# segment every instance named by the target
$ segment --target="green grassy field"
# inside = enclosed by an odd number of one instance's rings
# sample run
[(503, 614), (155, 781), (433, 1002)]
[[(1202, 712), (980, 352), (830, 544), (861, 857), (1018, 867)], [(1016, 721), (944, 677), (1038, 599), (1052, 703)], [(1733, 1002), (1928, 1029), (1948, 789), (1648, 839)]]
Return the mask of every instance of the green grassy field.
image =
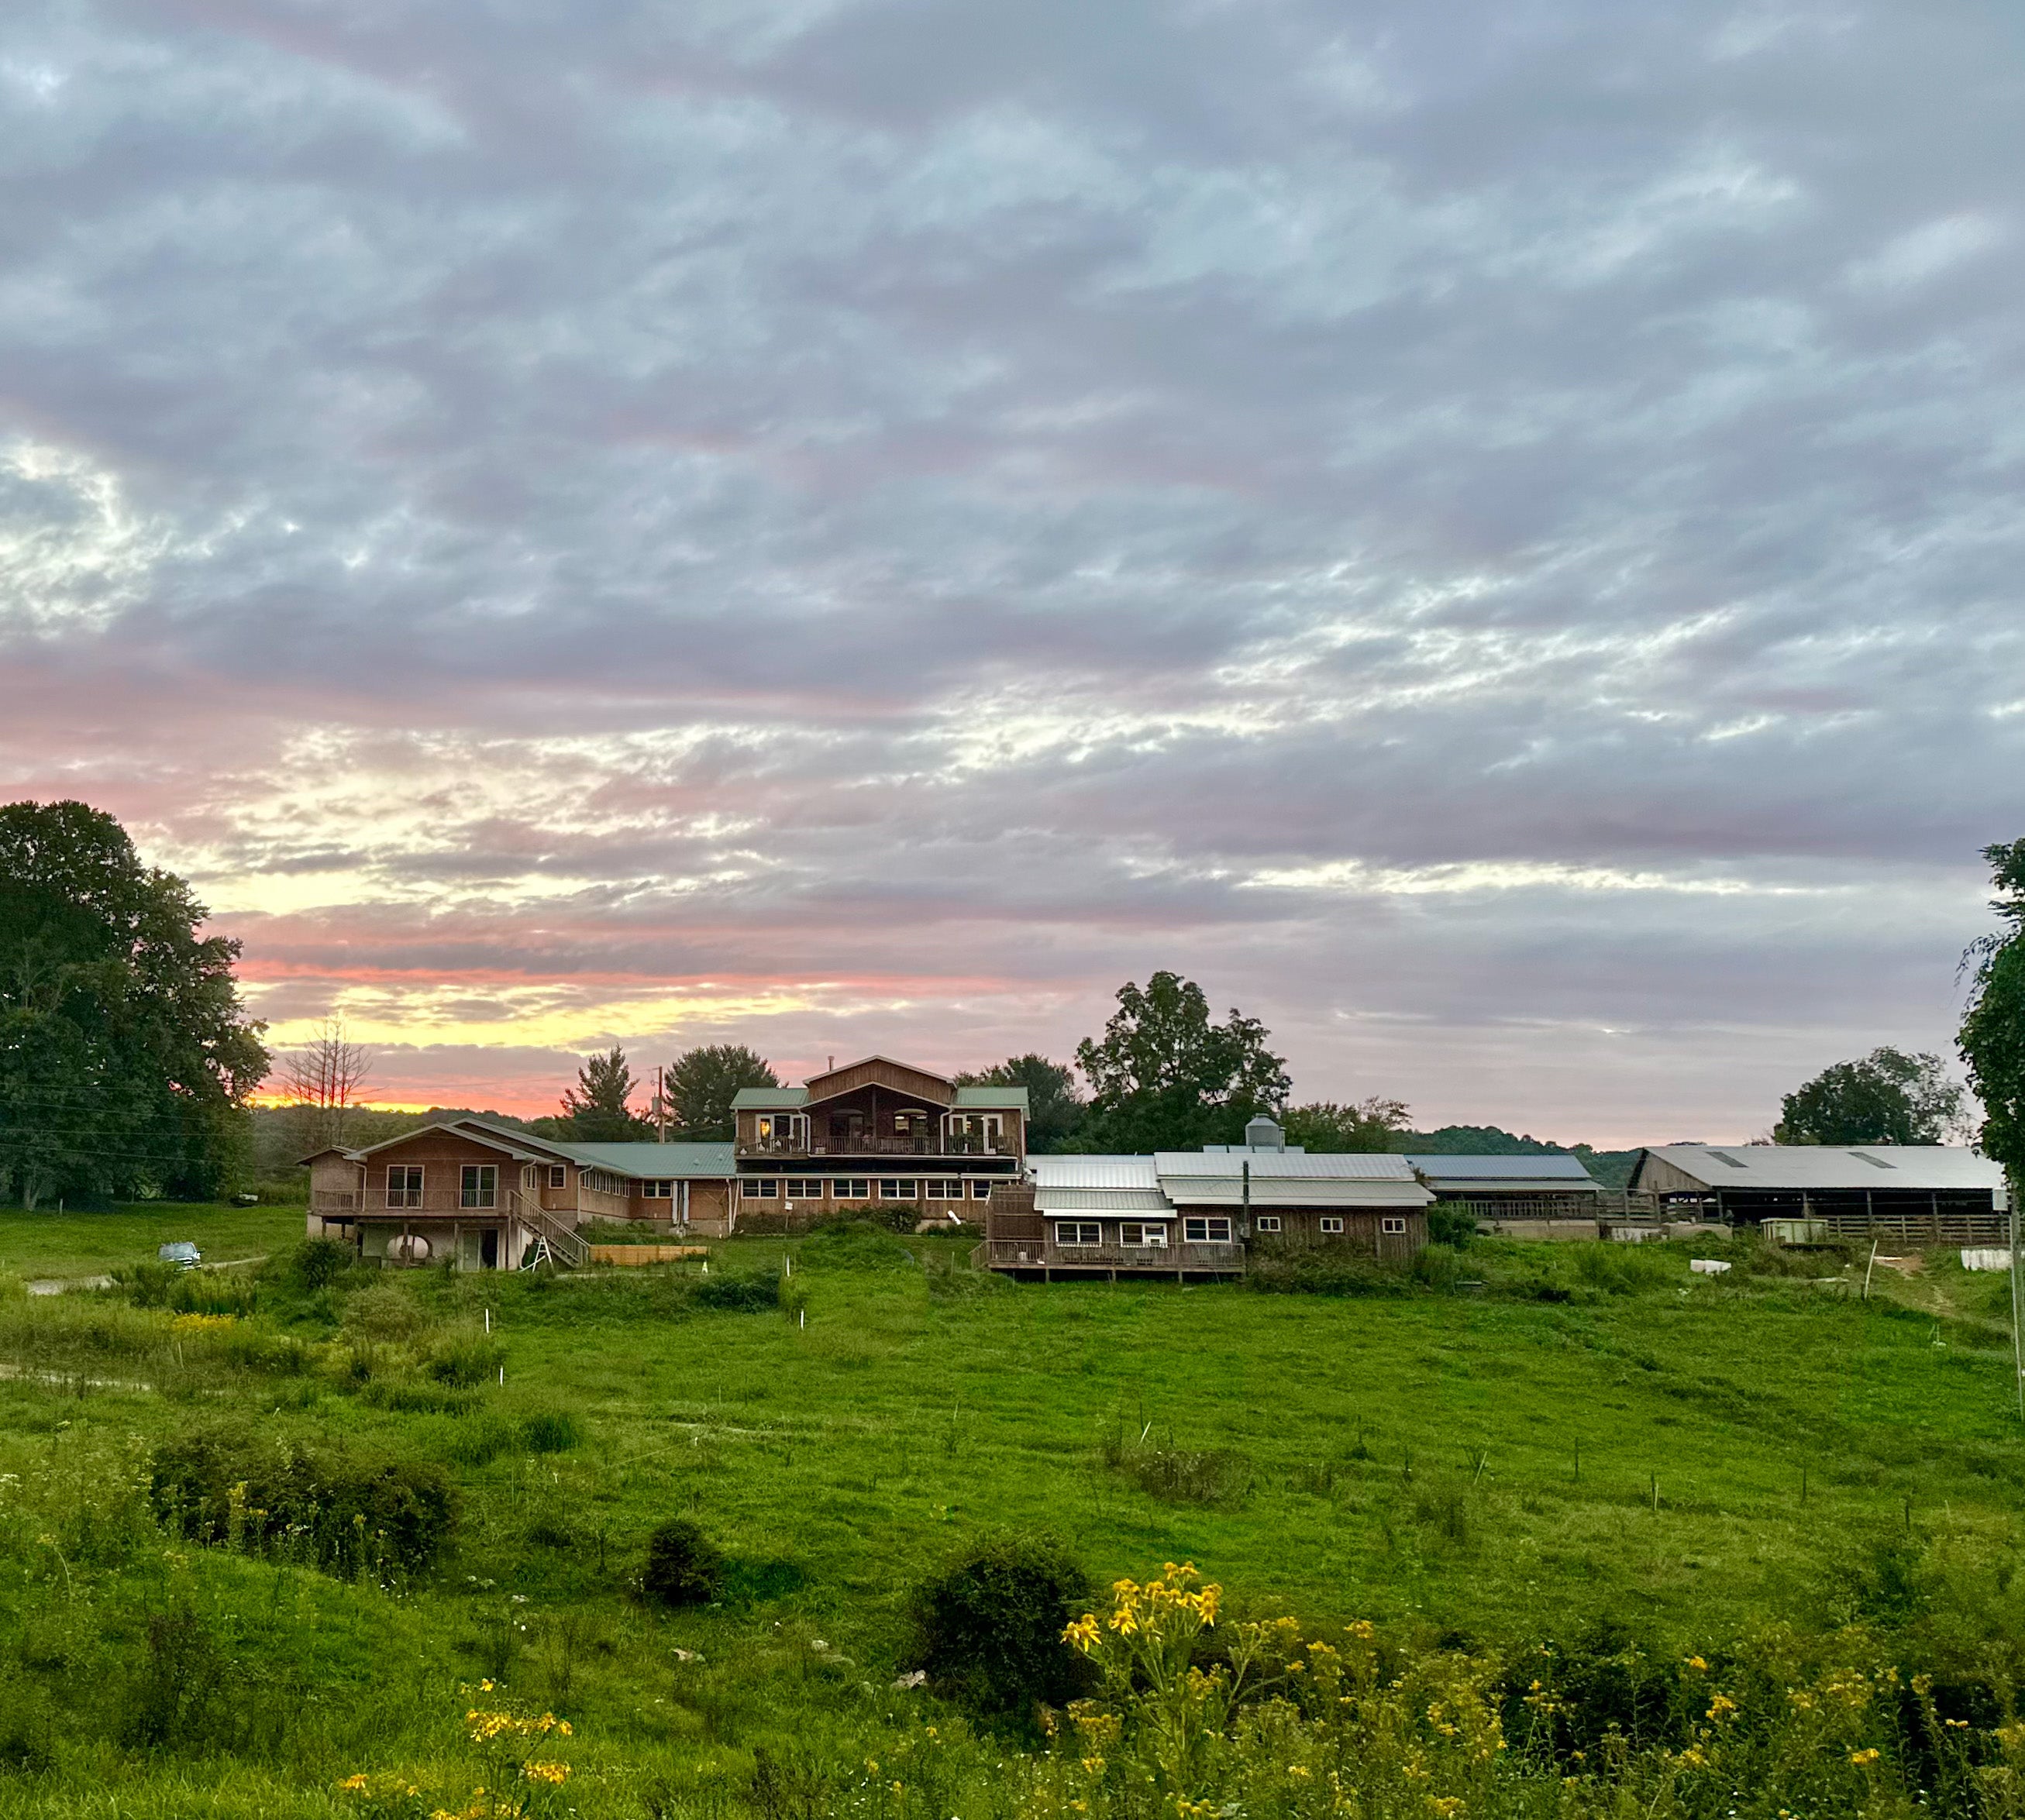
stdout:
[(304, 1210), (300, 1206), (237, 1207), (152, 1202), (102, 1212), (75, 1213), (0, 1208), (0, 1269), (30, 1279), (65, 1279), (104, 1274), (116, 1268), (153, 1260), (160, 1244), (187, 1239), (197, 1242), (208, 1263), (261, 1257), (296, 1242), (304, 1231)]
[[(910, 1589), (968, 1541), (1005, 1528), (1053, 1531), (1101, 1583), (1193, 1559), (1244, 1616), (1292, 1613), (1321, 1627), (1359, 1619), (1509, 1654), (1612, 1620), (1662, 1656), (1718, 1651), (1776, 1624), (1823, 1635), (1855, 1620), (1895, 1625), (1909, 1651), (1961, 1657), (2024, 1635), (2018, 1514), (2025, 1466), (1998, 1282), (1939, 1261), (1859, 1301), (1852, 1275), (1691, 1277), (1684, 1250), (1628, 1259), (1601, 1247), (1488, 1246), (1469, 1254), (1488, 1289), (1342, 1297), (1168, 1285), (1012, 1286), (968, 1271), (961, 1246), (865, 1235), (718, 1246), (713, 1270), (773, 1279), (793, 1256), (788, 1307), (745, 1313), (697, 1306), (682, 1270), (483, 1278), (421, 1271), (305, 1289), (286, 1259), (206, 1283), (233, 1320), (133, 1308), (116, 1291), (0, 1304), (0, 1598), (6, 1677), (0, 1813), (106, 1813), (93, 1790), (123, 1789), (122, 1814), (355, 1812), (330, 1792), (345, 1775), (443, 1762), (465, 1687), (482, 1677), (572, 1719), (580, 1812), (731, 1812), (707, 1791), (747, 1787), (757, 1748), (865, 1759), (938, 1712), (928, 1693), (899, 1691)], [(451, 1554), (422, 1579), (349, 1583), (286, 1559), (186, 1547), (156, 1528), (138, 1485), (164, 1437), (237, 1418), (274, 1444), (441, 1462), (456, 1481), (463, 1514)], [(80, 1272), (151, 1254), (155, 1233), (265, 1250), (291, 1239), (299, 1212), (181, 1210), (0, 1221), (0, 1255), (26, 1275)], [(164, 1615), (188, 1612), (214, 1679), (246, 1692), (230, 1723), (193, 1693), (193, 1742), (137, 1751), (118, 1714), (77, 1691), (160, 1673)], [(734, 1558), (723, 1602), (673, 1615), (645, 1609), (634, 1591), (645, 1532), (668, 1515), (694, 1517)], [(454, 1389), (430, 1374), (430, 1348), (456, 1345), (483, 1359), (484, 1382)], [(990, 1745), (975, 1745), (970, 1812), (990, 1808)], [(34, 1719), (83, 1701), (57, 1742), (36, 1744)], [(576, 1423), (536, 1445), (527, 1418), (560, 1411)]]

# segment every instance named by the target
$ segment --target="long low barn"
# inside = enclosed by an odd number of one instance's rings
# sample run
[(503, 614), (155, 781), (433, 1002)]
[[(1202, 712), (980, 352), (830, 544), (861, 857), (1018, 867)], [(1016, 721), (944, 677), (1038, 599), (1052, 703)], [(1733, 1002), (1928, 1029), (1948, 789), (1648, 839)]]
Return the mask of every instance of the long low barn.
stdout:
[(1134, 1156), (1042, 1155), (1029, 1158), (1031, 1192), (994, 1194), (976, 1262), (1015, 1274), (1218, 1275), (1242, 1272), (1248, 1243), (1340, 1244), (1383, 1256), (1410, 1256), (1427, 1244), (1426, 1209), (1434, 1198), (1403, 1157), (1379, 1154), (1314, 1154), (1262, 1145)]
[(1479, 1220), (1494, 1224), (1507, 1220), (1561, 1221), (1596, 1219), (1606, 1194), (1604, 1187), (1590, 1176), (1578, 1158), (1567, 1154), (1450, 1154), (1409, 1153), (1406, 1158), (1441, 1203), (1452, 1204)]
[(1759, 1225), (1768, 1220), (1806, 1220), (1843, 1235), (1872, 1235), (1939, 1245), (1998, 1242), (2007, 1238), (2008, 1204), (2001, 1166), (1963, 1147), (1869, 1145), (1856, 1147), (1680, 1144), (1649, 1148), (1641, 1152), (1630, 1181), (1632, 1191), (1652, 1194), (1670, 1209), (1735, 1224)]

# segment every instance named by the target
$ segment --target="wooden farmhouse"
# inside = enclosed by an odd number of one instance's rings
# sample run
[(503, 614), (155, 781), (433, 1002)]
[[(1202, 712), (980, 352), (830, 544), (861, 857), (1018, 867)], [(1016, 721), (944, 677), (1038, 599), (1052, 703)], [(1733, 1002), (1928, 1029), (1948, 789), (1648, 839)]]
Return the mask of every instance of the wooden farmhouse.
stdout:
[(308, 1231), (352, 1242), (364, 1257), (389, 1264), (421, 1264), (449, 1258), (462, 1270), (517, 1268), (535, 1257), (580, 1264), (589, 1252), (577, 1229), (590, 1221), (634, 1220), (690, 1228), (707, 1236), (729, 1234), (736, 1213), (734, 1162), (731, 1144), (562, 1143), (477, 1118), (456, 1118), (362, 1150), (329, 1149), (307, 1159), (311, 1173)]
[(961, 1085), (932, 1073), (876, 1055), (813, 1077), (802, 1088), (745, 1088), (735, 1097), (736, 1223), (740, 1230), (797, 1230), (818, 1219), (852, 1212), (913, 1210), (920, 1220), (979, 1220), (994, 1191), (1020, 1183), (1026, 1167), (1027, 1089), (1020, 1087)]
[(1426, 1208), (1435, 1198), (1403, 1157), (1380, 1154), (1311, 1154), (1284, 1146), (1277, 1125), (1262, 1118), (1248, 1127), (1248, 1144), (1143, 1156), (1038, 1156), (1030, 1161), (1031, 1192), (994, 1194), (987, 1207), (986, 1239), (972, 1256), (976, 1264), (1021, 1277), (1165, 1275), (1181, 1279), (1242, 1274), (1248, 1246), (1337, 1246), (1383, 1257), (1409, 1257), (1427, 1245)]
[(1934, 1244), (1982, 1245), (2007, 1242), (2009, 1205), (2001, 1166), (1963, 1147), (1856, 1146), (1682, 1145), (1649, 1148), (1641, 1153), (1631, 1176), (1630, 1191), (1658, 1196), (1669, 1217), (1694, 1217), (1738, 1226), (1796, 1221), (1825, 1235), (1871, 1236)]

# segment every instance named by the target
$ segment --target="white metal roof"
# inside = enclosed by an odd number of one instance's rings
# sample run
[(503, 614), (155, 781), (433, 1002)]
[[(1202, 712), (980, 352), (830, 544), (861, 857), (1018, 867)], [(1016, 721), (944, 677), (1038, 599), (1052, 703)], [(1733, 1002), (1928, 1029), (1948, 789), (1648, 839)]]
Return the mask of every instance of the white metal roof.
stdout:
[(1858, 1147), (1671, 1145), (1651, 1147), (1645, 1152), (1711, 1189), (1909, 1190), (1918, 1191), (2002, 1189), (2005, 1177), (2001, 1165), (1963, 1147), (1868, 1145)]
[(1038, 1155), (1028, 1158), (1028, 1166), (1038, 1193), (1053, 1188), (1134, 1189), (1159, 1191), (1161, 1181), (1152, 1157), (1098, 1155)]
[(1558, 1191), (1601, 1190), (1577, 1157), (1563, 1154), (1526, 1155), (1407, 1154), (1406, 1160), (1424, 1177), (1442, 1186), (1498, 1187), (1549, 1187)]
[(1035, 1190), (1035, 1210), (1041, 1213), (1082, 1213), (1154, 1215), (1172, 1217), (1174, 1209), (1159, 1188), (1102, 1189), (1070, 1187), (1057, 1187)]
[[(1351, 1180), (1325, 1178), (1251, 1180), (1249, 1201), (1255, 1208), (1316, 1207), (1424, 1208), (1435, 1198), (1431, 1191), (1409, 1176), (1406, 1179)], [(1244, 1185), (1238, 1177), (1187, 1176), (1171, 1178), (1166, 1183), (1167, 1194), (1178, 1205), (1236, 1207), (1244, 1202)]]
[(1152, 1160), (1162, 1178), (1226, 1177), (1237, 1182), (1246, 1163), (1254, 1184), (1266, 1180), (1351, 1180), (1413, 1183), (1416, 1180), (1412, 1164), (1403, 1156), (1380, 1153), (1297, 1153), (1254, 1151), (1249, 1152), (1170, 1151), (1157, 1153)]

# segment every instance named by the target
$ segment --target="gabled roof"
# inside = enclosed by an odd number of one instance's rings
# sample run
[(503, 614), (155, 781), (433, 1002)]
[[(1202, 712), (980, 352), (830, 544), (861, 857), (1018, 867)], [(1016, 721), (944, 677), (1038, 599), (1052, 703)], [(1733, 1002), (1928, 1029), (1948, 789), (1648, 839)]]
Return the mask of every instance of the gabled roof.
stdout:
[(1690, 1179), (1713, 1190), (2001, 1191), (2005, 1183), (2002, 1166), (1964, 1147), (1869, 1145), (1854, 1147), (1697, 1145), (1652, 1147), (1642, 1151), (1634, 1172), (1634, 1185), (1648, 1158), (1659, 1159)]
[(807, 1084), (813, 1092), (819, 1088), (820, 1084), (839, 1075), (847, 1073), (872, 1063), (882, 1063), (891, 1068), (939, 1082), (944, 1086), (954, 1089), (955, 1083), (948, 1077), (941, 1076), (934, 1071), (878, 1053), (862, 1056), (839, 1067), (829, 1068), (808, 1078)]
[(1159, 1189), (1161, 1183), (1154, 1158), (1149, 1156), (1076, 1154), (1049, 1154), (1029, 1157), (1028, 1167), (1038, 1191), (1054, 1188), (1116, 1190)]
[(431, 1132), (442, 1132), (487, 1146), (522, 1161), (537, 1161), (559, 1147), (476, 1120), (450, 1120), (429, 1124), (362, 1148), (354, 1154), (359, 1161)]

